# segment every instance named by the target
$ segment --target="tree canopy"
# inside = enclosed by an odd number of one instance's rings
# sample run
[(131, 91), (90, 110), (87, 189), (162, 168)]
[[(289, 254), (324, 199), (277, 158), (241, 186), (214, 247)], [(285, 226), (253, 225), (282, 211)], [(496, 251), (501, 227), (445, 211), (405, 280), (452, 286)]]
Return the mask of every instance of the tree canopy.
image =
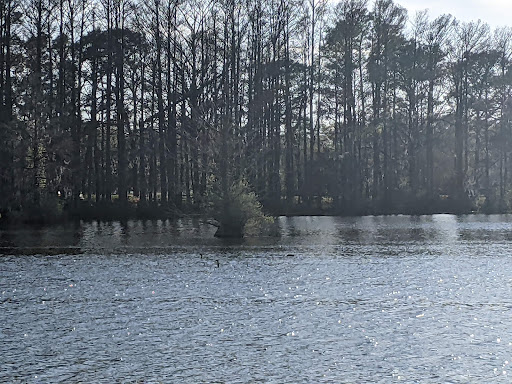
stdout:
[(215, 0), (204, 2), (193, 0), (3, 0), (0, 4), (0, 146), (0, 211), (3, 215), (45, 205), (44, 200), (61, 198), (69, 209), (80, 213), (80, 207), (104, 207), (114, 200), (122, 204), (135, 201), (140, 209), (157, 204), (160, 212), (207, 211), (214, 183), (220, 196), (230, 196), (234, 186), (243, 185), (272, 213), (334, 213), (338, 214), (460, 212), (476, 207), (488, 212), (506, 211), (510, 205), (511, 178), (512, 68), (512, 28), (491, 29), (484, 22), (461, 22), (447, 14), (432, 20), (425, 11), (412, 16), (391, 0), (343, 0), (337, 4), (321, 0)]

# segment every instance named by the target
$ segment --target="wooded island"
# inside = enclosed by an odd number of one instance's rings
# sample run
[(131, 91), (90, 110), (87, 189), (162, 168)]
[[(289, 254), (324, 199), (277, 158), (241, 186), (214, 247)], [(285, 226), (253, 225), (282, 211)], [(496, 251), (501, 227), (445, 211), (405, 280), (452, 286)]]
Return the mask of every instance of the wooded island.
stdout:
[(432, 20), (426, 12), (412, 15), (391, 0), (346, 0), (336, 3), (320, 0), (149, 0), (1, 0), (0, 5), (0, 209), (2, 218), (37, 221), (68, 216), (81, 218), (170, 217), (184, 213), (228, 212), (237, 190), (255, 207), (261, 202), (265, 211), (274, 214), (363, 214), (460, 212), (506, 212), (510, 207), (512, 151), (512, 28), (491, 29), (484, 22), (459, 22), (449, 14)]

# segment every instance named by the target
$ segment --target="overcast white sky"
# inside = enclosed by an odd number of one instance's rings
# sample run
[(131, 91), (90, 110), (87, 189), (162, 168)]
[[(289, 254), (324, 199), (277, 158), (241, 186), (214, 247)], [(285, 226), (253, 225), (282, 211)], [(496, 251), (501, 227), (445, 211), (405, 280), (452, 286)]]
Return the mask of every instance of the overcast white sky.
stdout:
[(458, 19), (464, 21), (475, 21), (479, 19), (491, 25), (491, 27), (506, 26), (504, 25), (512, 26), (512, 0), (395, 0), (395, 3), (399, 4), (408, 9), (410, 16), (414, 15), (416, 11), (420, 10), (429, 9), (432, 18), (436, 17), (441, 14), (451, 14)]

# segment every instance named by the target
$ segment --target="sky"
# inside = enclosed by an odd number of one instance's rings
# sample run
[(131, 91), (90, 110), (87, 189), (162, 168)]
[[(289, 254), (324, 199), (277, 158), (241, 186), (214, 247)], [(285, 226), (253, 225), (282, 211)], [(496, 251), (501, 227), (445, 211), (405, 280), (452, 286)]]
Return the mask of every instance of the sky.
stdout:
[(459, 20), (464, 21), (475, 21), (479, 19), (487, 23), (492, 27), (507, 26), (512, 26), (512, 0), (395, 0), (395, 3), (400, 4), (409, 11), (409, 15), (413, 16), (415, 12), (420, 10), (429, 9), (430, 16), (434, 18), (442, 14), (450, 14)]

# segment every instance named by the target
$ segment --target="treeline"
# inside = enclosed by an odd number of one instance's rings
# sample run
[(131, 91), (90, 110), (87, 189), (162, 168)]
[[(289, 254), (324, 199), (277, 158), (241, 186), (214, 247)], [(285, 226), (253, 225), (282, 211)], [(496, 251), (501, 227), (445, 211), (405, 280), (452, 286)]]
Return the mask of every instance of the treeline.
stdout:
[(245, 179), (268, 209), (275, 212), (328, 212), (349, 214), (398, 212), (461, 211), (477, 206), (490, 212), (508, 210), (511, 186), (512, 30), (507, 28), (492, 30), (482, 22), (463, 23), (447, 15), (431, 20), (426, 12), (411, 16), (391, 0), (344, 0), (335, 5), (324, 0), (149, 0), (1, 0), (0, 13), (0, 210), (4, 215), (30, 207), (36, 210), (59, 197), (72, 209), (107, 205), (114, 200), (122, 204), (131, 201), (172, 211), (205, 208), (214, 190), (227, 191), (232, 184)]

